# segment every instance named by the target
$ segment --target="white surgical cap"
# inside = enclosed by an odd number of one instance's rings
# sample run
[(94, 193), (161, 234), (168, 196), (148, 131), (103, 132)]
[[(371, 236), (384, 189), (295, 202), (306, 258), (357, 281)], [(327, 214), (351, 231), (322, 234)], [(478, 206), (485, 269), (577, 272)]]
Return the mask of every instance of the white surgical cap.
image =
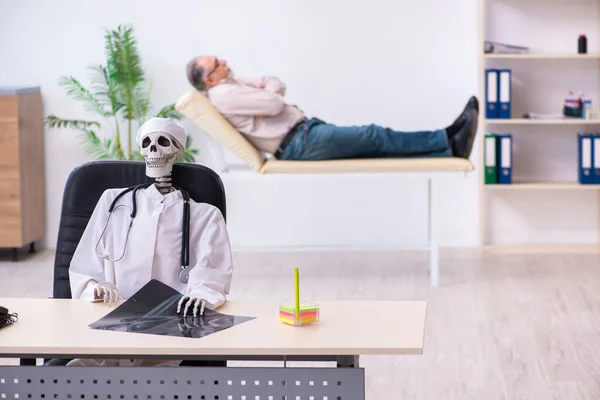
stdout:
[(187, 136), (185, 130), (178, 124), (169, 118), (165, 118), (153, 117), (140, 126), (136, 138), (136, 142), (141, 148), (142, 141), (145, 136), (151, 133), (162, 132), (171, 135), (178, 142), (182, 149), (186, 149), (186, 138)]

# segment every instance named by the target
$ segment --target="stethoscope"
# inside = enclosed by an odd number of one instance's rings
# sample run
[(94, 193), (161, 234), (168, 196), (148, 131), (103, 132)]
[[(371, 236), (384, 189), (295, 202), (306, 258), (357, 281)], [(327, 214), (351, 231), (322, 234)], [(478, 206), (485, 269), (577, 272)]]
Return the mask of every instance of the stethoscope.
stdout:
[[(108, 210), (109, 214), (106, 220), (104, 228), (96, 244), (95, 251), (99, 257), (112, 262), (118, 262), (123, 258), (126, 250), (128, 239), (132, 224), (136, 214), (137, 209), (135, 196), (137, 191), (154, 183), (147, 183), (128, 188), (119, 193), (112, 202)], [(122, 253), (120, 257), (116, 259), (110, 259), (108, 254), (100, 254), (98, 251), (98, 246), (107, 228), (112, 213), (115, 209), (125, 205), (115, 205), (119, 199), (130, 191), (132, 192), (132, 210), (130, 216), (130, 220)], [(181, 270), (179, 273), (179, 278), (182, 283), (188, 283), (189, 277), (189, 245), (190, 217), (189, 213), (190, 207), (190, 198), (188, 192), (173, 184), (173, 186), (182, 193), (183, 199), (183, 216), (182, 237), (181, 264)]]

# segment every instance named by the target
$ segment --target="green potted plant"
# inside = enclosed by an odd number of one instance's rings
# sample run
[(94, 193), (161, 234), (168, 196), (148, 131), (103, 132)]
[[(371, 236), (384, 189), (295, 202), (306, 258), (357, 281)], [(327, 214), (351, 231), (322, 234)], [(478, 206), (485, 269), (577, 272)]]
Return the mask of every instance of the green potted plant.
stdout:
[[(104, 37), (105, 41), (106, 65), (95, 65), (88, 67), (91, 71), (91, 85), (88, 89), (77, 79), (71, 76), (60, 77), (59, 85), (65, 87), (68, 95), (75, 100), (83, 102), (86, 110), (96, 113), (103, 118), (103, 122), (60, 118), (54, 115), (49, 115), (44, 122), (49, 128), (72, 128), (81, 132), (87, 154), (97, 159), (144, 160), (136, 146), (132, 148), (132, 139), (135, 135), (139, 126), (149, 118), (151, 107), (150, 96), (153, 83), (147, 83), (141, 63), (133, 28), (128, 25), (119, 25), (116, 30), (106, 30)], [(175, 104), (169, 104), (160, 109), (154, 116), (179, 120), (183, 116), (175, 110)], [(186, 149), (182, 161), (193, 162), (199, 151), (191, 148), (191, 137), (188, 135)], [(112, 133), (109, 137), (101, 136), (98, 132), (108, 130)]]

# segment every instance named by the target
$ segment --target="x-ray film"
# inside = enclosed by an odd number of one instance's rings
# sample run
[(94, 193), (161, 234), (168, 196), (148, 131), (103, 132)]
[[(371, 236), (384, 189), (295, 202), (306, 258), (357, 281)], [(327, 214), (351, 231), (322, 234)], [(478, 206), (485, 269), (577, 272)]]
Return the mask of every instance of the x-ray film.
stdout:
[(203, 316), (194, 317), (189, 314), (193, 311), (188, 308), (188, 316), (184, 317), (177, 313), (177, 305), (183, 295), (169, 286), (157, 280), (152, 280), (130, 298), (110, 313), (88, 326), (95, 329), (182, 337), (201, 338), (256, 318), (254, 317), (232, 316), (205, 309)]

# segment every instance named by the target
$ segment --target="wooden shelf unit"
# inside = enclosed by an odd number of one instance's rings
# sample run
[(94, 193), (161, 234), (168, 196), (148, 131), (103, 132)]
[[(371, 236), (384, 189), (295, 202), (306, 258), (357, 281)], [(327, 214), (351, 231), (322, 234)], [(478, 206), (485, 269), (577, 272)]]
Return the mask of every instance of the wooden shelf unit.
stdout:
[(25, 245), (30, 245), (30, 251), (34, 250), (34, 243), (45, 235), (46, 224), (45, 201), (44, 142), (43, 115), (43, 105), (40, 89), (36, 87), (28, 87), (18, 88), (0, 87), (0, 140), (5, 150), (0, 187), (0, 248), (11, 248), (13, 261), (17, 259), (17, 250)]
[[(485, 69), (490, 67), (490, 62), (501, 61), (506, 69), (514, 65), (523, 68), (524, 62), (529, 63), (533, 61), (542, 62), (527, 64), (528, 68), (542, 68), (549, 61), (559, 61), (566, 67), (569, 63), (590, 62), (599, 63), (598, 72), (600, 72), (600, 52), (593, 52), (585, 54), (557, 52), (546, 52), (518, 54), (486, 54), (483, 50), (485, 40), (495, 40), (486, 36), (486, 13), (489, 2), (494, 0), (479, 0), (479, 93), (481, 113), (479, 118), (478, 163), (476, 168), (479, 172), (479, 239), (480, 247), (486, 252), (511, 254), (554, 253), (600, 253), (600, 220), (598, 224), (598, 237), (596, 243), (560, 243), (532, 244), (526, 243), (518, 244), (493, 244), (488, 242), (487, 238), (488, 224), (486, 204), (488, 196), (508, 191), (600, 191), (600, 185), (587, 185), (581, 184), (577, 181), (520, 181), (513, 176), (513, 183), (509, 185), (503, 184), (485, 184), (484, 151), (484, 136), (486, 132), (493, 132), (498, 129), (529, 127), (537, 127), (562, 126), (573, 132), (571, 137), (576, 141), (576, 133), (597, 128), (600, 133), (600, 119), (565, 118), (557, 119), (525, 119), (514, 113), (510, 119), (486, 119), (486, 100)], [(598, 41), (600, 37), (588, 38), (588, 43)], [(598, 2), (590, 2), (590, 7), (598, 7)], [(519, 140), (518, 135), (513, 135), (513, 143)], [(572, 156), (577, 157), (577, 153)]]

